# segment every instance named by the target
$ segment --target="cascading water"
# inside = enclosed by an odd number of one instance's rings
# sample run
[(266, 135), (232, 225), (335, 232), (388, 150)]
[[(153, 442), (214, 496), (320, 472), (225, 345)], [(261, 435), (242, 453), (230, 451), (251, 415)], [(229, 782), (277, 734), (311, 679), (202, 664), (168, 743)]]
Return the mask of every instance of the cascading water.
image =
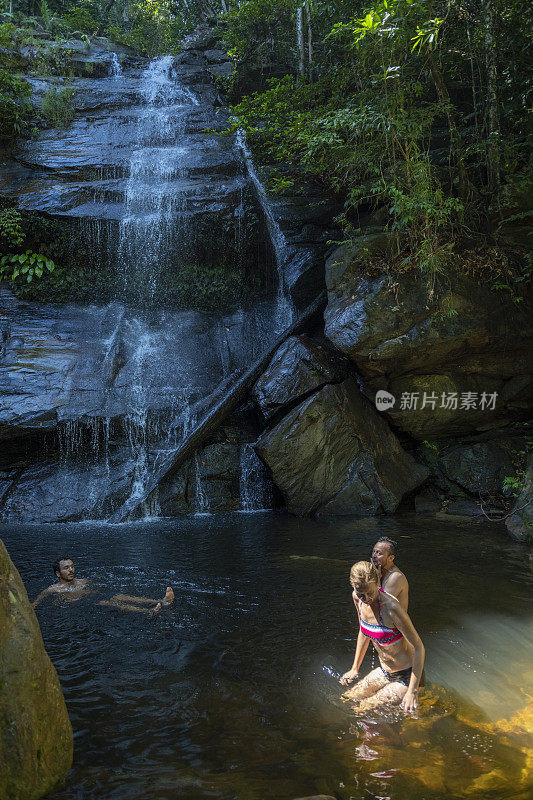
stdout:
[(241, 510), (247, 513), (266, 510), (272, 508), (273, 502), (272, 483), (263, 464), (255, 452), (251, 444), (243, 444), (241, 452), (241, 475), (240, 484)]
[(143, 74), (141, 89), (146, 105), (138, 121), (138, 145), (132, 153), (125, 195), (126, 212), (120, 224), (119, 245), (119, 257), (125, 291), (135, 295), (139, 303), (151, 305), (156, 298), (159, 275), (182, 245), (187, 235), (184, 211), (184, 194), (180, 192), (179, 177), (187, 174), (182, 158), (185, 151), (180, 141), (191, 109), (199, 102), (188, 89), (181, 87), (171, 75), (173, 56), (165, 56), (151, 63)]
[[(21, 386), (21, 396), (28, 396), (27, 413), (37, 419), (37, 430), (56, 413), (58, 448), (50, 440), (43, 443), (42, 465), (28, 466), (28, 477), (11, 487), (9, 504), (4, 503), (5, 518), (14, 518), (27, 508), (27, 519), (109, 518), (117, 508), (143, 496), (176, 447), (220, 400), (235, 380), (272, 343), (292, 319), (292, 306), (286, 294), (283, 273), (287, 245), (247, 153), (248, 174), (235, 141), (213, 134), (220, 113), (209, 74), (200, 68), (190, 79), (191, 67), (168, 56), (155, 60), (142, 73), (129, 62), (121, 72), (118, 56), (112, 59), (109, 76), (98, 84), (106, 103), (100, 117), (89, 116), (51, 141), (45, 140), (34, 160), (70, 176), (62, 190), (54, 190), (54, 210), (75, 222), (73, 242), (81, 238), (91, 256), (95, 277), (100, 279), (116, 268), (116, 299), (107, 305), (43, 308), (38, 323), (43, 349), (34, 348), (36, 399)], [(201, 450), (183, 471), (183, 500), (176, 501), (177, 514), (239, 507), (238, 476), (242, 509), (257, 510), (270, 504), (267, 496), (253, 495), (262, 481), (253, 451), (245, 447), (239, 464), (241, 442), (254, 440), (258, 423), (245, 414), (229, 438), (216, 446), (209, 457), (221, 460), (217, 466)], [(228, 268), (235, 264), (253, 292), (262, 274), (265, 298), (230, 310), (211, 313), (176, 309), (162, 292), (184, 275), (206, 272), (228, 246)], [(249, 231), (258, 232), (252, 182), (265, 214), (278, 269), (277, 297), (268, 293), (272, 251), (249, 245)], [(36, 309), (14, 316), (13, 342), (35, 324)], [(57, 374), (49, 372), (48, 351), (57, 353)], [(201, 305), (202, 295), (193, 284), (191, 307)], [(171, 513), (168, 496), (161, 492), (162, 513)], [(145, 515), (158, 511), (153, 491)], [(52, 409), (37, 409), (42, 397), (51, 398)], [(33, 500), (28, 489), (38, 485), (40, 495)], [(28, 356), (22, 347), (19, 358), (25, 366)]]
[(274, 215), (264, 187), (256, 171), (251, 154), (247, 146), (244, 130), (239, 130), (237, 134), (237, 144), (241, 148), (247, 167), (249, 175), (256, 189), (258, 199), (264, 214), (271, 242), (273, 247), (278, 278), (276, 308), (276, 334), (280, 334), (290, 325), (294, 318), (294, 307), (289, 293), (287, 289), (284, 270), (288, 256), (288, 251), (286, 239)]
[(123, 74), (121, 65), (116, 52), (113, 52), (109, 70), (109, 76), (113, 78), (117, 78), (122, 77)]

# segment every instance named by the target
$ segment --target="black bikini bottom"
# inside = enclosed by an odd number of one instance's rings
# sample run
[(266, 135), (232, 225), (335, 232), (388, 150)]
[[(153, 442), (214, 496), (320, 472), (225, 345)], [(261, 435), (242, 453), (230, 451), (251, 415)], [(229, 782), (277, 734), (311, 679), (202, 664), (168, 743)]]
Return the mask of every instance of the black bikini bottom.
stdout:
[(386, 677), (389, 682), (399, 682), (406, 686), (409, 686), (412, 671), (411, 667), (399, 671), (393, 672), (388, 672), (381, 667), (380, 667), (383, 673)]

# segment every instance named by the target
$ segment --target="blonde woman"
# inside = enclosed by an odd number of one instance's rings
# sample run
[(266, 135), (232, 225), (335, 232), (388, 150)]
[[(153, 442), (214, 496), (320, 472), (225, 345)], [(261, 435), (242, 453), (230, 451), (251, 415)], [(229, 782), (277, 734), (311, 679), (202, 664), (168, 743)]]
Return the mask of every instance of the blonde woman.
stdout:
[[(361, 561), (351, 567), (350, 580), (353, 591), (352, 595), (357, 612), (360, 626), (353, 665), (340, 679), (340, 684), (347, 685), (357, 680), (357, 684), (344, 693), (344, 697), (358, 702), (358, 710), (366, 711), (387, 704), (400, 704), (404, 711), (416, 711), (418, 704), (418, 690), (424, 663), (425, 652), (423, 644), (408, 615), (395, 597), (380, 588), (378, 573), (371, 562)], [(359, 681), (358, 671), (371, 640), (376, 650), (381, 665)]]

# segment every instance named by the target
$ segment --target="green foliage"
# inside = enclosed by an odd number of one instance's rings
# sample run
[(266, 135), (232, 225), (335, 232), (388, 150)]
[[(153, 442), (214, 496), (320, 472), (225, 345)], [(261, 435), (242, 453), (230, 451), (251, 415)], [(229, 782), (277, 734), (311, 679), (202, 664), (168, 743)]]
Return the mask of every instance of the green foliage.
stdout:
[[(527, 158), (527, 102), (532, 85), (526, 69), (527, 26), (532, 16), (514, 1), (491, 0), (496, 18), (493, 49), (487, 45), (487, 24), (482, 4), (455, 5), (443, 0), (344, 0), (331, 4), (316, 0), (310, 7), (311, 54), (303, 53), (306, 66), (303, 75), (295, 24), (297, 0), (247, 0), (224, 14), (226, 44), (237, 63), (237, 76), (233, 83), (235, 125), (246, 130), (248, 143), (259, 162), (280, 167), (283, 177), (275, 189), (288, 190), (291, 174), (320, 180), (328, 192), (335, 192), (345, 199), (344, 223), (350, 230), (361, 211), (384, 206), (388, 214), (388, 228), (396, 232), (400, 249), (408, 254), (407, 261), (422, 268), (432, 286), (438, 272), (448, 269), (454, 243), (475, 230), (483, 235), (492, 223), (492, 208), (507, 209), (506, 216), (531, 207), (532, 193), (524, 190), (531, 185), (533, 163)], [(489, 187), (489, 141), (487, 86), (487, 63), (495, 56), (498, 68), (500, 115), (496, 159), (500, 174), (499, 197)], [(518, 208), (512, 206), (521, 186)], [(309, 31), (305, 21), (304, 44)]]
[(438, 445), (435, 444), (435, 443), (425, 440), (421, 443), (436, 455), (438, 455), (440, 451)]
[(31, 114), (31, 85), (26, 81), (17, 77), (0, 66), (0, 140), (10, 140), (22, 133)]
[(16, 26), (10, 22), (0, 24), (0, 47), (5, 48), (11, 48), (16, 34)]
[[(134, 0), (129, 7), (129, 24), (125, 26), (123, 20), (110, 21), (105, 30), (105, 34), (113, 40), (127, 45), (150, 57), (166, 54), (171, 54), (179, 52), (181, 39), (190, 28), (185, 16), (181, 11), (180, 3), (169, 0)], [(186, 11), (185, 5), (182, 10)]]
[(75, 95), (75, 89), (69, 86), (65, 86), (58, 91), (54, 86), (48, 90), (43, 99), (42, 108), (42, 112), (49, 124), (57, 128), (67, 128), (72, 124), (74, 117), (73, 99)]
[(58, 43), (48, 44), (44, 46), (37, 42), (36, 51), (36, 55), (34, 59), (35, 70), (42, 75), (46, 75), (67, 76), (71, 74), (70, 59), (71, 51)]
[(30, 283), (36, 278), (40, 279), (45, 271), (52, 272), (55, 268), (54, 262), (42, 254), (28, 250), (22, 254), (16, 254), (10, 253), (3, 256), (0, 260), (0, 276), (5, 279), (15, 282), (19, 279)]
[(51, 14), (46, 0), (40, 0), (39, 4), (40, 8), (40, 13), (44, 26), (46, 30), (51, 30)]
[(16, 210), (11, 208), (7, 208), (0, 211), (0, 239), (4, 245), (8, 247), (17, 246), (23, 243), (25, 236), (22, 224), (22, 215)]
[(72, 30), (76, 30), (86, 34), (94, 34), (97, 29), (99, 24), (92, 11), (87, 6), (76, 6), (63, 16), (64, 20)]

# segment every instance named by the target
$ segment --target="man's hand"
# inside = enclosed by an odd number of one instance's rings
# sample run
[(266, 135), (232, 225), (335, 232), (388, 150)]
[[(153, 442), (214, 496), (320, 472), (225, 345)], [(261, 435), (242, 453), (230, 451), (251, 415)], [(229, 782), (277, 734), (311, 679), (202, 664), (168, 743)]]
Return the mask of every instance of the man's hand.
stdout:
[(403, 711), (408, 712), (413, 712), (417, 710), (418, 706), (418, 694), (417, 690), (411, 691), (409, 688), (401, 702), (401, 707)]
[(359, 678), (358, 673), (356, 669), (352, 669), (347, 672), (343, 674), (339, 681), (342, 685), (346, 685), (351, 684), (353, 680)]

